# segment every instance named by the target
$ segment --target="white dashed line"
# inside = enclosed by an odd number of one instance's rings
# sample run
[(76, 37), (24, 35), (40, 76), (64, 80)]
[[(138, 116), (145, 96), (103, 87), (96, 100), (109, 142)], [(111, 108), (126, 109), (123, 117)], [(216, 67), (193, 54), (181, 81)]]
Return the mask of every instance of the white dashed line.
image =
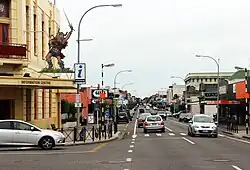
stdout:
[(136, 136), (137, 125), (137, 121), (136, 119), (134, 126), (133, 136), (131, 137), (136, 138), (137, 134)]
[(237, 166), (233, 165), (232, 166), (233, 168), (237, 170), (243, 170)]
[(132, 140), (133, 141), (135, 141), (134, 137)]
[(132, 158), (126, 158), (126, 162), (132, 162)]
[(185, 136), (187, 135), (184, 133), (180, 133), (180, 135)]
[(164, 128), (171, 132), (173, 131), (173, 130), (167, 127)]
[(126, 170), (130, 170), (128, 169), (123, 169)]
[(170, 136), (175, 136), (175, 134), (173, 133), (169, 133)]
[(136, 142), (132, 141), (131, 140), (131, 144), (134, 144)]
[(181, 138), (193, 145), (196, 144), (194, 142), (184, 137)]
[(161, 134), (156, 133), (156, 137), (157, 135), (158, 137), (163, 135)]
[(129, 153), (132, 153), (134, 151), (132, 150), (128, 150)]
[(145, 137), (148, 137), (150, 135), (148, 134), (144, 134)]
[(130, 148), (133, 148), (134, 146), (135, 145), (130, 145)]

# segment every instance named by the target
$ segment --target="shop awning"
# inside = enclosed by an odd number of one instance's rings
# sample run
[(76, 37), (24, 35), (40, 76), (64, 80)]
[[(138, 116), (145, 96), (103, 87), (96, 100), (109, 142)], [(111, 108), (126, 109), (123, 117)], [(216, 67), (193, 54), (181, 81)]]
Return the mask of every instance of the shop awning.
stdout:
[(74, 89), (76, 88), (73, 80), (69, 79), (50, 78), (40, 78), (22, 77), (18, 77), (20, 78), (15, 77), (11, 77), (3, 76), (5, 77), (0, 77), (0, 86), (14, 86), (26, 88), (33, 88), (52, 89)]

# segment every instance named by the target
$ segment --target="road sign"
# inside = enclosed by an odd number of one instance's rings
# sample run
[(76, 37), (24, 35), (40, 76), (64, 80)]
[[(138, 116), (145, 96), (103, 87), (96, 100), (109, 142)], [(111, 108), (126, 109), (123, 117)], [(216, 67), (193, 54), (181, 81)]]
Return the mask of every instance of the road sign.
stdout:
[(105, 92), (105, 98), (109, 97), (108, 96), (108, 90), (94, 89), (92, 91), (92, 97), (93, 99), (97, 99), (100, 98), (100, 94), (102, 93), (102, 90), (104, 94)]
[(81, 102), (80, 98), (80, 94), (76, 94), (76, 103), (80, 103)]
[(75, 82), (78, 84), (86, 84), (86, 64), (84, 63), (75, 63), (74, 66), (74, 72), (75, 70), (74, 76)]
[(80, 107), (82, 107), (81, 103), (77, 103), (76, 101), (75, 106), (76, 107), (82, 108)]

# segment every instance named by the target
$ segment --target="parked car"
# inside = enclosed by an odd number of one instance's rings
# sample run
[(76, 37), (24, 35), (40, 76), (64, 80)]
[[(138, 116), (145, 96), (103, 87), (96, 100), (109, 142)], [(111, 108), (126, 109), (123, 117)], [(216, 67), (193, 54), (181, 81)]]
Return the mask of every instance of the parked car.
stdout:
[(118, 115), (117, 123), (124, 122), (129, 123), (129, 117), (126, 112), (119, 112)]
[(52, 130), (48, 130), (42, 129), (31, 124), (20, 120), (0, 120), (0, 145), (5, 146), (37, 146), (41, 148), (42, 149), (47, 150), (51, 149), (56, 146), (63, 146), (65, 143), (65, 136), (61, 133), (57, 131)]
[(148, 116), (151, 116), (151, 113), (143, 113), (138, 117), (137, 122), (137, 124), (138, 128), (142, 127), (145, 120)]
[(190, 136), (201, 135), (212, 136), (216, 138), (218, 137), (218, 132), (217, 123), (213, 121), (213, 118), (207, 115), (201, 114), (197, 115), (194, 115), (192, 119), (192, 120), (189, 121), (188, 131), (188, 135)]
[(168, 117), (172, 117), (173, 115), (170, 111), (166, 111), (167, 118)]
[(183, 121), (187, 123), (188, 122), (192, 119), (193, 116), (192, 113), (187, 113), (183, 120)]
[(161, 132), (165, 132), (165, 125), (163, 119), (162, 120), (161, 116), (157, 115), (150, 115), (152, 116), (148, 116), (145, 120), (143, 125), (143, 129), (144, 133), (146, 133), (150, 130), (160, 130)]
[(166, 117), (166, 111), (157, 111), (157, 114), (162, 117), (163, 120), (166, 120), (167, 115)]
[(185, 121), (184, 120), (184, 119), (187, 115), (187, 113), (180, 113), (179, 118), (179, 122)]

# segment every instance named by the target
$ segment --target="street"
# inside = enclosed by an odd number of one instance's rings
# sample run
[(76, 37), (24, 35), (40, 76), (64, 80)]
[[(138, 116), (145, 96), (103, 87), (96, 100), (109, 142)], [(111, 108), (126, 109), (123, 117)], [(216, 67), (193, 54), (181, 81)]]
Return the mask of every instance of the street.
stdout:
[(171, 169), (176, 170), (208, 170), (212, 169), (225, 170), (245, 170), (249, 169), (248, 159), (250, 151), (250, 142), (221, 135), (217, 138), (199, 137), (191, 137), (187, 136), (187, 125), (170, 119), (166, 121), (166, 133), (150, 133), (144, 134), (142, 128), (135, 128), (136, 121), (132, 121), (127, 127), (128, 134), (122, 139), (107, 143), (90, 145), (70, 146), (50, 151), (33, 150), (17, 151), (0, 151), (0, 169), (7, 170), (11, 170), (15, 169), (22, 170), (33, 169), (37, 170), (48, 169), (54, 170), (71, 169), (104, 170), (142, 170), (146, 169), (150, 170), (154, 169), (161, 170)]

